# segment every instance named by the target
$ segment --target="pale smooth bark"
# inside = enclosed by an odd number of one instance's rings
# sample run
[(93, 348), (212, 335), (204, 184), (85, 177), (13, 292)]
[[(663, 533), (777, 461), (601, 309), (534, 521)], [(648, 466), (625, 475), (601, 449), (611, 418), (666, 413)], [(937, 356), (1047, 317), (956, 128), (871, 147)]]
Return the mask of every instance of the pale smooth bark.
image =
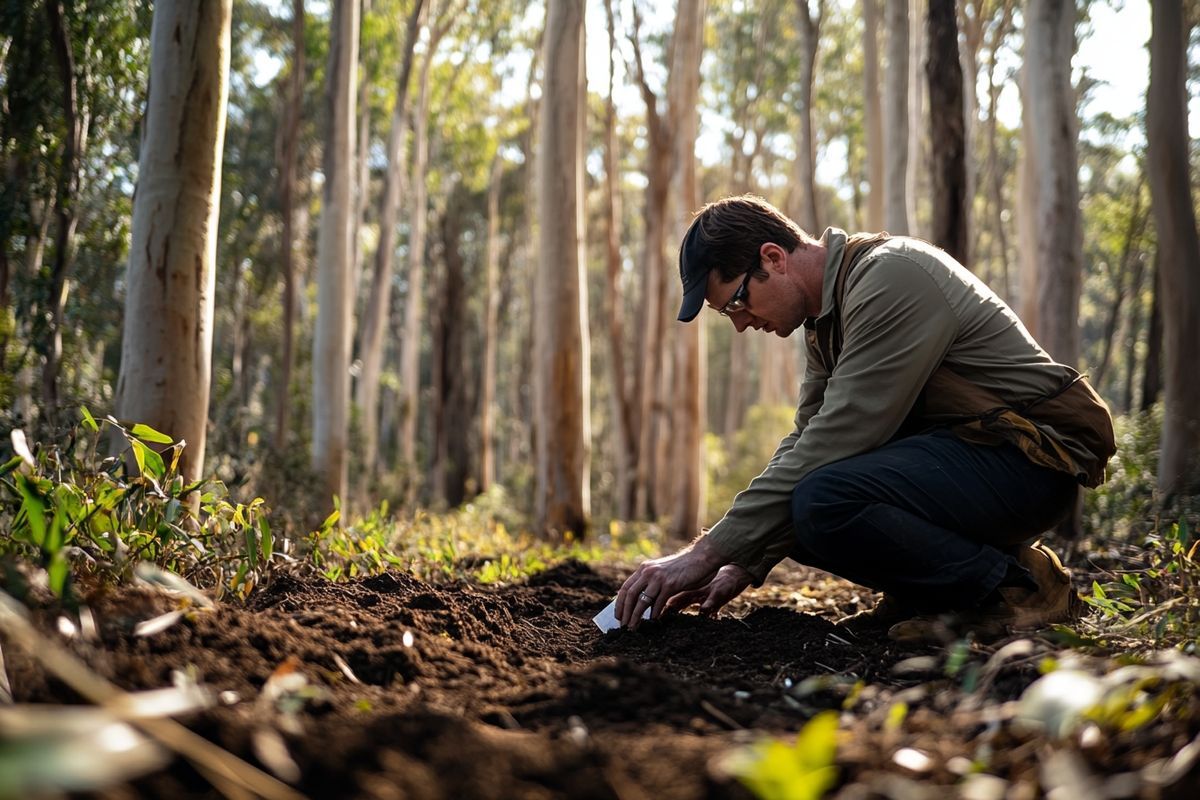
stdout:
[(1200, 494), (1200, 381), (1195, 380), (1200, 368), (1200, 288), (1200, 244), (1190, 184), (1187, 75), (1187, 25), (1179, 2), (1152, 1), (1151, 74), (1147, 102), (1148, 171), (1159, 251), (1164, 367), (1164, 414), (1158, 477), (1160, 489), (1166, 499)]
[(589, 511), (590, 422), (589, 417), (589, 356), (584, 217), (584, 159), (586, 83), (584, 61), (584, 8), (573, 0), (549, 0), (544, 38), (544, 88), (539, 140), (541, 144), (538, 174), (538, 202), (540, 221), (540, 251), (534, 286), (534, 404), (540, 432), (537, 438), (535, 515), (537, 527), (546, 534), (585, 533)]
[(864, 109), (867, 149), (867, 169), (869, 189), (867, 200), (865, 226), (867, 230), (878, 231), (884, 228), (884, 186), (885, 164), (882, 103), (880, 93), (879, 60), (879, 0), (862, 0), (863, 23), (864, 95)]
[(504, 161), (498, 152), (493, 159), (487, 197), (487, 235), (485, 257), (485, 310), (480, 407), (480, 449), (478, 487), (480, 492), (487, 492), (495, 479), (496, 362), (498, 346), (500, 293), (499, 287), (500, 225), (499, 204)]
[(816, 0), (815, 14), (810, 0), (795, 0), (801, 45), (798, 84), (798, 99), (800, 124), (794, 168), (794, 191), (799, 194), (794, 203), (799, 210), (797, 220), (802, 228), (812, 235), (819, 235), (818, 226), (819, 216), (815, 177), (815, 146), (813, 101), (816, 59), (819, 43), (821, 25), (825, 10), (825, 0)]
[(606, 230), (605, 305), (610, 371), (610, 411), (612, 418), (615, 473), (616, 515), (618, 519), (627, 520), (633, 517), (635, 504), (634, 461), (637, 445), (632, 396), (627, 371), (624, 319), (624, 298), (620, 244), (621, 198), (619, 188), (618, 146), (614, 97), (615, 61), (618, 46), (612, 0), (604, 0), (608, 35), (608, 88), (605, 110), (604, 160), (605, 170), (603, 212)]
[(355, 206), (353, 192), (356, 140), (356, 117), (355, 108), (360, 18), (357, 0), (339, 0), (333, 4), (333, 21), (328, 70), (328, 92), (329, 124), (324, 162), (324, 190), (318, 238), (318, 310), (313, 343), (313, 431), (312, 466), (320, 477), (326, 501), (335, 496), (346, 500), (350, 379), (351, 334), (353, 295), (351, 280)]
[[(1037, 162), (1038, 198), (1036, 209), (1036, 251), (1039, 268), (1037, 299), (1040, 343), (1056, 360), (1073, 367), (1078, 365), (1080, 353), (1079, 307), (1082, 277), (1082, 222), (1079, 208), (1076, 97), (1071, 81), (1071, 60), (1075, 47), (1074, 27), (1076, 11), (1072, 0), (1030, 0), (1026, 10), (1026, 64), (1029, 70), (1029, 91)], [(1059, 533), (1074, 540), (1081, 532), (1081, 505), (1077, 502), (1075, 510), (1058, 528)]]
[(905, 190), (909, 212), (909, 234), (925, 238), (929, 235), (923, 231), (923, 223), (919, 208), (922, 180), (928, 173), (927, 152), (923, 144), (927, 127), (925, 123), (927, 106), (927, 83), (924, 77), (924, 64), (926, 56), (925, 26), (919, 22), (925, 19), (925, 0), (909, 0), (910, 20), (917, 20), (917, 24), (910, 25), (910, 43), (908, 76), (909, 96), (908, 152)]
[(134, 204), (120, 375), (116, 400), (117, 413), (124, 421), (145, 423), (187, 444), (179, 467), (186, 482), (198, 481), (203, 475), (211, 368), (213, 300), (221, 171), (228, 86), (232, 0), (160, 0), (155, 4), (151, 38), (150, 84), (139, 163), (139, 178)]
[(993, 0), (958, 0), (958, 18), (961, 35), (960, 59), (963, 76), (963, 133), (965, 160), (965, 188), (964, 225), (966, 232), (964, 264), (971, 265), (975, 262), (975, 239), (974, 204), (978, 183), (977, 150), (976, 144), (979, 115), (978, 85), (979, 67), (979, 54), (983, 44), (985, 26), (995, 7)]
[(294, 211), (297, 176), (297, 154), (299, 127), (305, 81), (305, 19), (304, 0), (292, 0), (292, 62), (287, 95), (283, 112), (284, 123), (279, 174), (280, 211), (282, 222), (280, 253), (284, 283), (282, 301), (283, 314), (279, 388), (276, 394), (275, 447), (281, 452), (286, 445), (290, 423), (291, 379), (294, 362), (294, 337), (297, 296), (296, 283), (297, 268), (305, 250), (303, 237), (298, 243), (294, 223)]
[(908, 235), (911, 229), (906, 188), (909, 148), (909, 0), (886, 0), (885, 21), (887, 59), (883, 101), (883, 119), (886, 136), (884, 147), (885, 164), (883, 189), (884, 201), (883, 227), (894, 235)]
[(401, 200), (407, 188), (405, 166), (409, 116), (408, 94), (416, 42), (424, 0), (416, 0), (408, 18), (404, 51), (398, 72), (393, 110), (386, 151), (387, 159), (379, 216), (380, 235), (373, 265), (372, 281), (360, 333), (359, 350), (362, 366), (356, 389), (356, 404), (360, 410), (364, 453), (363, 463), (369, 478), (379, 470), (379, 389), (384, 353), (384, 339), (391, 312), (391, 296), (396, 244), (396, 230)]
[(927, 32), (929, 43), (929, 56), (926, 66), (930, 97), (931, 189), (932, 202), (931, 241), (969, 268), (967, 246), (966, 208), (968, 204), (963, 132), (964, 116), (962, 101), (963, 77), (958, 55), (957, 23), (954, 0), (929, 0), (927, 19)]
[(1078, 123), (1075, 110), (1075, 96), (1070, 77), (1074, 40), (1075, 8), (1070, 0), (1030, 0), (1026, 16), (1026, 64), (1029, 70), (1029, 95), (1038, 188), (1035, 223), (1037, 259), (1040, 271), (1037, 296), (1040, 344), (1058, 361), (1075, 367), (1080, 351), (1079, 308), (1082, 270), (1082, 228), (1079, 206), (1077, 139)]
[[(703, 439), (706, 412), (705, 327), (703, 318), (688, 324), (677, 324), (675, 352), (671, 465), (675, 468), (666, 472), (675, 478), (670, 500), (671, 518), (670, 531), (676, 538), (689, 539), (698, 534), (704, 501), (704, 470)], [(699, 203), (696, 173), (695, 142), (698, 135), (700, 66), (704, 41), (705, 0), (692, 3), (680, 2), (674, 31), (671, 97), (675, 169), (672, 196), (678, 199), (675, 228), (676, 239), (681, 241)]]
[(411, 195), (407, 286), (400, 360), (401, 413), (400, 426), (400, 459), (408, 476), (406, 494), (410, 502), (414, 499), (417, 486), (416, 457), (420, 364), (420, 343), (422, 331), (425, 247), (428, 211), (427, 167), (429, 155), (428, 126), (430, 103), (430, 73), (436, 48), (429, 46), (423, 59), (418, 84), (418, 96), (413, 125), (412, 191)]
[(1003, 0), (999, 19), (991, 29), (987, 70), (988, 102), (987, 153), (986, 174), (989, 178), (987, 188), (987, 205), (991, 212), (991, 223), (994, 229), (993, 263), (999, 261), (999, 286), (992, 286), (1007, 303), (1012, 301), (1009, 267), (1009, 251), (1007, 225), (1004, 216), (1005, 207), (1004, 194), (1004, 176), (999, 164), (997, 112), (1001, 87), (996, 81), (996, 71), (999, 51), (1011, 29), (1013, 10), (1013, 0)]
[(1019, 275), (1018, 284), (1019, 315), (1027, 330), (1036, 338), (1040, 338), (1040, 323), (1038, 309), (1038, 277), (1039, 273), (1036, 214), (1039, 203), (1038, 163), (1037, 144), (1033, 131), (1034, 120), (1033, 105), (1029, 83), (1030, 68), (1027, 60), (1022, 67), (1018, 84), (1021, 91), (1022, 106), (1021, 145), (1018, 160), (1015, 213), (1017, 222)]

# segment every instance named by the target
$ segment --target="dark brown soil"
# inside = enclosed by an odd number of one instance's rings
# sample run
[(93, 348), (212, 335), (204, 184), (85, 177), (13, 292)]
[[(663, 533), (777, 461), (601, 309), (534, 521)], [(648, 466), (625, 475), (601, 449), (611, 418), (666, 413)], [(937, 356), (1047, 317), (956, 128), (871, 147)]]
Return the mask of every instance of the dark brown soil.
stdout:
[[(173, 600), (133, 588), (89, 599), (101, 636), (94, 644), (74, 637), (70, 645), (97, 671), (128, 690), (170, 686), (174, 670), (192, 669), (203, 683), (237, 700), (183, 720), (189, 727), (256, 765), (254, 729), (283, 719), (257, 701), (265, 683), (282, 664), (292, 664), (319, 690), (296, 716), (301, 728), (282, 734), (302, 774), (297, 788), (310, 797), (444, 798), (683, 798), (748, 796), (718, 765), (720, 754), (766, 735), (791, 736), (820, 709), (842, 709), (839, 791), (847, 797), (895, 796), (933, 796), (962, 781), (953, 759), (986, 760), (986, 770), (1032, 798), (1042, 791), (1038, 741), (989, 720), (986, 711), (1016, 697), (1037, 674), (1037, 660), (1028, 656), (1000, 669), (985, 686), (964, 686), (963, 671), (947, 677), (944, 649), (904, 651), (881, 634), (855, 637), (831, 621), (870, 603), (871, 596), (823, 574), (797, 569), (744, 596), (718, 620), (683, 613), (629, 632), (600, 635), (590, 619), (616, 592), (621, 572), (567, 562), (518, 585), (494, 588), (466, 584), (430, 585), (398, 572), (341, 584), (282, 576), (245, 605), (196, 613), (152, 636), (133, 636), (134, 624), (173, 608)], [(1195, 696), (1185, 711), (1132, 747), (1082, 755), (1100, 775), (1122, 772), (1173, 754), (1200, 732)], [(78, 698), (28, 658), (4, 649), (16, 702), (78, 702)], [(109, 796), (214, 797), (218, 794), (184, 762), (121, 788)], [(914, 770), (892, 759), (901, 747), (917, 747), (931, 759), (928, 767)], [(973, 645), (965, 666), (977, 670), (996, 648)], [(888, 710), (902, 700), (910, 710), (898, 728)], [(36, 614), (41, 628), (55, 630), (56, 611)], [(1173, 788), (1200, 786), (1193, 775)]]

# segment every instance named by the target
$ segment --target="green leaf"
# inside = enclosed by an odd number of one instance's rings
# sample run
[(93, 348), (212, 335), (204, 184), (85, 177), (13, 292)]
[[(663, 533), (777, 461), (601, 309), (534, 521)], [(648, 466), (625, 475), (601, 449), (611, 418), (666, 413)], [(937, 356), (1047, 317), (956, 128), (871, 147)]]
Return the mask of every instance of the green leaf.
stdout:
[(56, 597), (63, 597), (69, 572), (69, 566), (63, 551), (58, 551), (51, 559), (47, 569), (49, 588)]
[(21, 508), (25, 515), (27, 521), (32, 542), (40, 547), (44, 546), (46, 539), (45, 503), (43, 499), (29, 480), (24, 475), (17, 473), (17, 487), (22, 496), (23, 500)]
[(1179, 521), (1178, 539), (1182, 549), (1186, 550), (1191, 542), (1192, 537), (1189, 525), (1187, 519), (1184, 518)]
[(340, 510), (335, 508), (322, 523), (319, 529), (320, 533), (325, 534), (337, 523), (340, 518)]
[(19, 456), (15, 456), (4, 464), (0, 469), (0, 478), (5, 476), (17, 468), (24, 460)]
[(131, 430), (132, 435), (146, 442), (166, 444), (172, 444), (174, 441), (171, 437), (164, 434), (147, 425), (139, 423), (134, 425)]
[(160, 454), (152, 448), (145, 447), (143, 455), (144, 471), (154, 478), (161, 478), (165, 475), (166, 469), (164, 462)]
[(1095, 598), (1100, 599), (1106, 599), (1107, 595), (1106, 595), (1105, 591), (1098, 582), (1094, 580), (1093, 583), (1093, 594)]
[(92, 414), (86, 406), (80, 406), (81, 415), (84, 423), (91, 431), (96, 432), (100, 429)]
[(262, 552), (265, 560), (269, 561), (273, 553), (273, 538), (271, 529), (267, 519), (264, 515), (259, 520), (259, 528), (261, 540)]
[(247, 527), (243, 530), (246, 547), (246, 555), (250, 569), (257, 569), (258, 555), (258, 545), (257, 536), (255, 531), (252, 527)]
[(147, 450), (146, 446), (136, 439), (129, 439), (135, 460), (137, 464), (139, 475), (145, 474), (145, 453)]

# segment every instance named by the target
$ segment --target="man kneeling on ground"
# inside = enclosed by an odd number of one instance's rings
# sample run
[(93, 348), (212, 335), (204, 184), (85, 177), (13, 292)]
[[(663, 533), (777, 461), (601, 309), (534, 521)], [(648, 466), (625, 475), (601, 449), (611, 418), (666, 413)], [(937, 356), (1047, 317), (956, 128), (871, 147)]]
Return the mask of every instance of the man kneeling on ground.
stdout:
[(889, 635), (900, 640), (930, 639), (936, 615), (944, 614), (982, 635), (1078, 618), (1082, 605), (1057, 555), (1034, 539), (1072, 514), (1080, 486), (1098, 486), (1115, 447), (1111, 415), (1084, 377), (1049, 356), (1001, 299), (946, 252), (918, 239), (884, 234), (855, 234), (830, 227), (816, 240), (762, 198), (741, 195), (709, 204), (695, 217), (683, 240), (679, 258), (684, 297), (678, 319), (691, 322), (706, 303), (742, 333), (750, 328), (785, 337), (802, 328), (808, 353), (795, 424), (766, 466), (710, 531), (680, 553), (645, 562), (625, 581), (617, 596), (616, 615), (623, 625), (636, 627), (647, 607), (655, 619), (667, 609), (697, 604), (710, 615), (788, 557), (884, 593), (877, 607), (842, 622), (852, 629), (890, 626)]

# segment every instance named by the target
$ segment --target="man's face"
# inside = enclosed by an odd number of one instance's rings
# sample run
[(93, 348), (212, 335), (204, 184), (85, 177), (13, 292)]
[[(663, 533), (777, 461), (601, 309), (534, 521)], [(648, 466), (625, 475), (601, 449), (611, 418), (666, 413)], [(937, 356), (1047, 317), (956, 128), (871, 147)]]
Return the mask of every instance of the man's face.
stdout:
[(724, 282), (716, 269), (709, 273), (706, 300), (710, 307), (728, 317), (739, 333), (751, 328), (786, 337), (802, 324), (805, 315), (798, 287), (789, 278), (786, 251), (776, 245), (768, 244), (763, 246), (762, 268), (766, 274), (752, 272), (738, 276), (732, 281)]

